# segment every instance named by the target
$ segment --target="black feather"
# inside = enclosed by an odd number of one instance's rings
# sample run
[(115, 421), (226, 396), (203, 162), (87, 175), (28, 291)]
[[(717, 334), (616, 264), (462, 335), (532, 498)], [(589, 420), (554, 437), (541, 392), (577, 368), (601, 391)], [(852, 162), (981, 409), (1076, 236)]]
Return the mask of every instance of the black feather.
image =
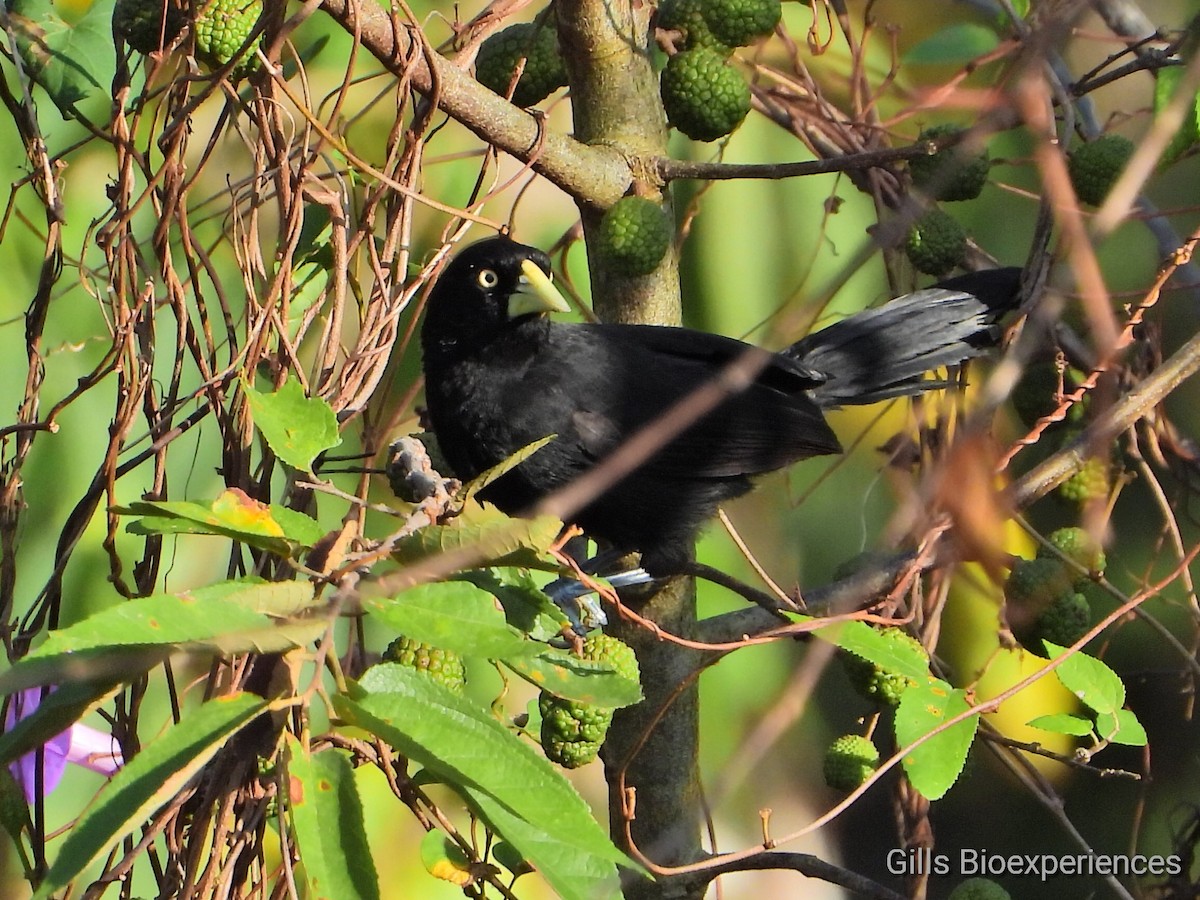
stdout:
[(500, 237), (466, 247), (449, 265), (433, 289), (422, 334), (428, 411), (442, 450), (459, 478), (470, 479), (531, 443), (552, 433), (556, 439), (482, 491), (480, 497), (515, 515), (529, 510), (550, 493), (567, 485), (744, 354), (761, 355), (758, 377), (675, 437), (636, 470), (577, 512), (577, 524), (621, 550), (641, 550), (643, 567), (656, 576), (676, 572), (687, 560), (695, 534), (722, 502), (749, 491), (751, 477), (812, 456), (841, 452), (839, 442), (823, 418), (822, 408), (920, 392), (938, 383), (922, 379), (925, 372), (975, 356), (995, 340), (997, 319), (1016, 297), (1015, 270), (1003, 270), (989, 282), (986, 274), (917, 293), (847, 319), (802, 340), (782, 354), (771, 354), (732, 339), (684, 329), (647, 326), (554, 323), (540, 315), (509, 316), (508, 301), (521, 282), (521, 263), (529, 259), (549, 274), (549, 259), (539, 251)]

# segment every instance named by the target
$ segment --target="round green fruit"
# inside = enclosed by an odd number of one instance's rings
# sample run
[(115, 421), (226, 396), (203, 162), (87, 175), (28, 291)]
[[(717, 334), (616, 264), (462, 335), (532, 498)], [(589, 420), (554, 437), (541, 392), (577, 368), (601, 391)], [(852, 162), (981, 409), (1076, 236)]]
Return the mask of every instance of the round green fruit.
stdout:
[(782, 11), (779, 0), (707, 0), (701, 9), (712, 33), (719, 42), (729, 47), (746, 46), (770, 35), (780, 22)]
[(1068, 156), (1068, 171), (1072, 185), (1078, 197), (1086, 203), (1097, 206), (1101, 205), (1133, 154), (1134, 144), (1128, 139), (1118, 134), (1105, 134), (1092, 141), (1077, 146)]
[(942, 276), (961, 264), (965, 258), (967, 246), (966, 235), (962, 227), (954, 218), (943, 211), (935, 208), (928, 211), (917, 220), (910, 229), (905, 244), (905, 251), (910, 261), (918, 271), (935, 276)]
[(196, 12), (194, 35), (196, 58), (215, 69), (224, 67), (235, 59), (241, 59), (229, 74), (238, 79), (258, 69), (259, 61), (255, 52), (261, 41), (261, 35), (249, 46), (245, 46), (264, 11), (262, 0), (194, 0)]
[(1005, 889), (995, 882), (985, 878), (971, 878), (958, 884), (949, 896), (949, 900), (1011, 900), (1011, 896)]
[(860, 735), (851, 734), (841, 736), (832, 742), (825, 754), (823, 766), (823, 774), (827, 785), (837, 790), (846, 791), (854, 790), (862, 784), (873, 774), (879, 763), (879, 754), (877, 749), (869, 739)]
[(670, 124), (689, 137), (698, 141), (709, 142), (729, 134), (739, 126), (749, 112), (751, 99), (749, 87), (739, 72), (727, 64), (723, 55), (711, 49), (699, 48), (678, 53), (670, 58), (661, 76), (660, 93)]
[(678, 50), (689, 50), (703, 48), (714, 50), (724, 58), (731, 52), (729, 45), (723, 43), (713, 35), (704, 11), (708, 4), (708, 0), (664, 0), (659, 6), (657, 24), (661, 29), (679, 32), (681, 39), (677, 46)]
[(525, 59), (524, 69), (513, 91), (512, 102), (521, 107), (532, 106), (567, 84), (567, 74), (562, 55), (559, 51), (556, 33), (550, 22), (517, 24), (504, 29), (486, 39), (480, 47), (476, 59), (476, 77), (479, 82), (501, 96), (505, 96), (520, 60)]
[(129, 46), (140, 53), (147, 54), (169, 46), (178, 36), (186, 19), (181, 9), (170, 0), (116, 0), (112, 15), (113, 31)]
[(391, 642), (382, 655), (383, 661), (397, 663), (414, 669), (427, 675), (443, 687), (458, 695), (464, 694), (466, 679), (465, 665), (457, 653), (439, 648), (401, 635)]
[(673, 230), (665, 212), (660, 205), (646, 198), (629, 195), (617, 201), (603, 216), (599, 231), (599, 249), (604, 258), (618, 271), (627, 276), (646, 275), (655, 269), (666, 253), (673, 235)]
[[(914, 185), (935, 199), (945, 201), (963, 201), (978, 197), (987, 181), (990, 165), (986, 150), (979, 154), (966, 154), (960, 144), (940, 150), (932, 155), (912, 158), (909, 162), (909, 169)], [(922, 131), (918, 137), (919, 141), (934, 140), (961, 134), (966, 130), (954, 125), (939, 125)]]

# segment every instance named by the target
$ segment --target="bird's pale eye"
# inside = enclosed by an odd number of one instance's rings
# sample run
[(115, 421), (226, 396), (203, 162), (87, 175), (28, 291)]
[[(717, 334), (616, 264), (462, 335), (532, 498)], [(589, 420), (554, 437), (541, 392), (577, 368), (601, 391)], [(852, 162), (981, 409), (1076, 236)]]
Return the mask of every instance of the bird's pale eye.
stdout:
[(480, 286), (486, 289), (491, 289), (498, 285), (500, 279), (498, 275), (494, 270), (488, 269), (482, 269), (477, 276), (477, 281)]

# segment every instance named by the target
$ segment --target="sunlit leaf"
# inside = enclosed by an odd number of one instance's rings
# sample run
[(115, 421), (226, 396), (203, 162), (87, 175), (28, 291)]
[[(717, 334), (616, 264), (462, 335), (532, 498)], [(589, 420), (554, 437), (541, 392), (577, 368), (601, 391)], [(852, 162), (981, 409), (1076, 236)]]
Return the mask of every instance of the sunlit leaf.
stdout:
[[(942, 732), (906, 754), (902, 762), (906, 773), (915, 788), (928, 800), (938, 800), (956, 781), (964, 766), (978, 725), (978, 715), (973, 715)], [(903, 691), (895, 719), (896, 742), (902, 747), (908, 746), (969, 708), (965, 693), (940, 680), (930, 678)]]
[(245, 390), (254, 422), (277, 457), (292, 467), (305, 471), (311, 471), (312, 463), (319, 454), (341, 443), (336, 416), (327, 402), (319, 397), (307, 397), (299, 382), (289, 377), (278, 390), (272, 393), (261, 393), (248, 386)]
[(307, 896), (313, 900), (378, 900), (380, 893), (374, 862), (367, 842), (362, 805), (350, 760), (342, 752), (333, 749), (311, 754), (290, 734), (287, 738), (288, 752), (288, 806), (303, 867), (303, 877), (309, 888)]

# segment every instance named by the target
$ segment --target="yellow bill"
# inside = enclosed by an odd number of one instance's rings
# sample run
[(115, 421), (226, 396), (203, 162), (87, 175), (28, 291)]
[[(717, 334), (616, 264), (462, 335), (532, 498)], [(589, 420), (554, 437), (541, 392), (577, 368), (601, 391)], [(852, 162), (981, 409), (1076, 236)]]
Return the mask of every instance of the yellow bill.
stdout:
[(570, 310), (569, 305), (553, 285), (549, 276), (532, 260), (526, 259), (521, 264), (521, 276), (518, 289), (509, 300), (508, 309), (510, 318), (533, 313), (566, 312)]

